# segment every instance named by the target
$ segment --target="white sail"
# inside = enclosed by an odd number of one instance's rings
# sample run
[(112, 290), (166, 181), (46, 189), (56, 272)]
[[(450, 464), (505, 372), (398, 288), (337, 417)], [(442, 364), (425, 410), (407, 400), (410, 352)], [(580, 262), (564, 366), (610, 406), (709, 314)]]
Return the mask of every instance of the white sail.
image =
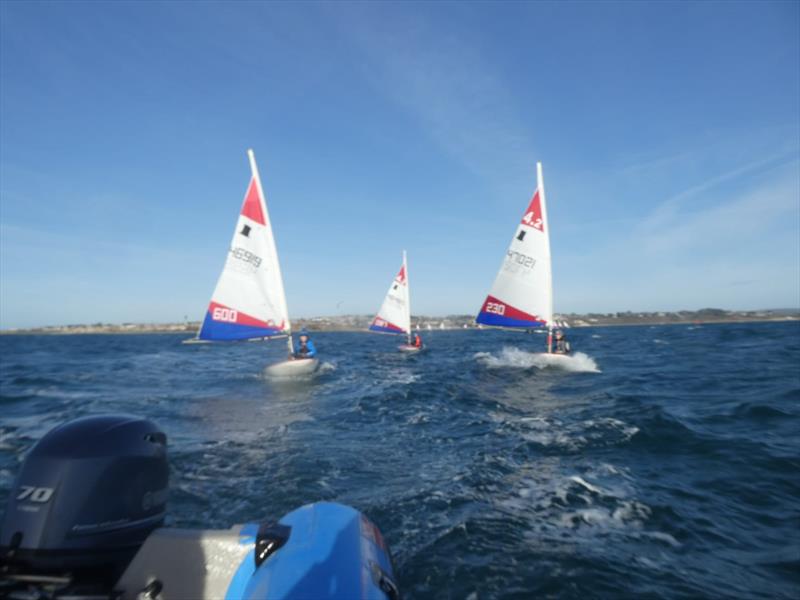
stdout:
[(410, 313), (410, 298), (406, 252), (403, 250), (403, 263), (397, 275), (392, 282), (381, 306), (369, 329), (376, 332), (410, 335), (411, 330)]
[(500, 327), (527, 328), (553, 325), (553, 304), (551, 260), (548, 223), (541, 163), (537, 163), (537, 188), (516, 230), (491, 289), (476, 319), (476, 323)]
[(227, 341), (267, 337), (291, 333), (291, 328), (276, 247), (262, 186), (252, 150), (247, 150), (252, 173), (223, 269), (213, 293), (204, 321), (198, 334), (198, 339), (213, 341)]

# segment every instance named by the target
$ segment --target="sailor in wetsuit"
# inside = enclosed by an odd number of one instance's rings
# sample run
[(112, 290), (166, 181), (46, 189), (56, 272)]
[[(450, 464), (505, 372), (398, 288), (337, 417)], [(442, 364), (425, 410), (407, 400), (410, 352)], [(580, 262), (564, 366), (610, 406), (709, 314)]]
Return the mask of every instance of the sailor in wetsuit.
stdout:
[(316, 348), (306, 332), (301, 332), (299, 339), (299, 346), (295, 352), (294, 358), (298, 359), (309, 358), (314, 358), (316, 355)]
[(413, 346), (417, 347), (418, 348), (422, 348), (422, 342), (421, 338), (419, 334), (415, 334), (413, 342)]
[(553, 354), (569, 354), (571, 350), (570, 344), (566, 339), (562, 331), (558, 330), (555, 333), (555, 341), (553, 349)]

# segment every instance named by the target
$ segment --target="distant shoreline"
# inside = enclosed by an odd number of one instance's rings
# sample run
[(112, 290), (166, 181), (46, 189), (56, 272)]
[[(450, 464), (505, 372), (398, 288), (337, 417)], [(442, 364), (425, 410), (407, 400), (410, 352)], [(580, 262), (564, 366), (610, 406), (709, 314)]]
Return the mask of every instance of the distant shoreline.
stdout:
[[(621, 326), (673, 325), (690, 325), (722, 323), (785, 322), (800, 321), (800, 310), (782, 309), (763, 311), (726, 311), (719, 309), (706, 309), (699, 311), (685, 311), (665, 313), (618, 313), (578, 315), (572, 314), (557, 315), (555, 320), (575, 328)], [(0, 335), (108, 335), (131, 334), (182, 334), (193, 337), (201, 326), (199, 322), (183, 323), (149, 324), (106, 324), (102, 323), (0, 330)], [(294, 332), (303, 329), (318, 332), (366, 332), (372, 316), (363, 315), (339, 317), (317, 317), (309, 319), (297, 319), (293, 325)], [(475, 330), (474, 315), (453, 315), (445, 317), (413, 317), (412, 322), (420, 324), (422, 333), (444, 330)]]

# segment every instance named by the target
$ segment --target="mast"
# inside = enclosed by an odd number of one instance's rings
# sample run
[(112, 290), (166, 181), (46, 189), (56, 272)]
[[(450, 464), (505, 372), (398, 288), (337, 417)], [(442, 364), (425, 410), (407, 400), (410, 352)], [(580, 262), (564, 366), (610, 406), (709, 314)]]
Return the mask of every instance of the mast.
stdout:
[(270, 238), (271, 250), (274, 257), (275, 255), (275, 264), (280, 284), (280, 288), (278, 296), (280, 304), (280, 310), (286, 321), (287, 342), (290, 355), (294, 353), (293, 342), (291, 332), (291, 323), (289, 318), (283, 281), (275, 240), (274, 232), (271, 221), (269, 219), (265, 196), (263, 190), (253, 150), (249, 148), (247, 151), (253, 177), (256, 183), (263, 212), (267, 220), (267, 223), (271, 233)]
[(406, 283), (406, 318), (407, 342), (410, 346), (411, 342), (411, 332), (410, 299), (410, 281), (407, 263), (407, 259), (406, 250), (403, 250), (403, 268), (405, 273)]
[(547, 257), (549, 263), (547, 271), (547, 282), (548, 300), (546, 317), (548, 329), (548, 353), (552, 353), (553, 314), (553, 296), (552, 273), (552, 261), (549, 232), (550, 232), (547, 212), (546, 201), (541, 162), (537, 162), (537, 186), (539, 190), (541, 205), (542, 217), (546, 239)]

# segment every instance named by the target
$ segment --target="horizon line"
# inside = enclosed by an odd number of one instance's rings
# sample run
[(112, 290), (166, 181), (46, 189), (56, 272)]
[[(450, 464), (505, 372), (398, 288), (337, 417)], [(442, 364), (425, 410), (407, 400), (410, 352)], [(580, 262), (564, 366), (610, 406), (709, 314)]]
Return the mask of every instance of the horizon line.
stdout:
[[(554, 314), (561, 317), (568, 315), (579, 317), (591, 315), (642, 314), (650, 314), (655, 315), (662, 314), (695, 313), (711, 310), (715, 311), (719, 310), (732, 313), (771, 312), (793, 312), (800, 313), (800, 305), (796, 307), (781, 307), (746, 309), (732, 309), (708, 306), (698, 309), (659, 310), (594, 311), (584, 312), (559, 312)], [(150, 325), (159, 326), (200, 324), (202, 320), (186, 320), (180, 321), (133, 321), (111, 322), (100, 321), (83, 323), (68, 323), (11, 327), (0, 327), (0, 331), (10, 331), (66, 327), (107, 326), (123, 326), (127, 325), (140, 326)], [(292, 321), (297, 321), (317, 319), (332, 319), (350, 317), (363, 317), (370, 318), (374, 313), (346, 313), (336, 315), (334, 314), (292, 317)], [(449, 313), (441, 315), (428, 315), (422, 314), (412, 315), (412, 318), (443, 319), (450, 317), (469, 317), (473, 313)]]

